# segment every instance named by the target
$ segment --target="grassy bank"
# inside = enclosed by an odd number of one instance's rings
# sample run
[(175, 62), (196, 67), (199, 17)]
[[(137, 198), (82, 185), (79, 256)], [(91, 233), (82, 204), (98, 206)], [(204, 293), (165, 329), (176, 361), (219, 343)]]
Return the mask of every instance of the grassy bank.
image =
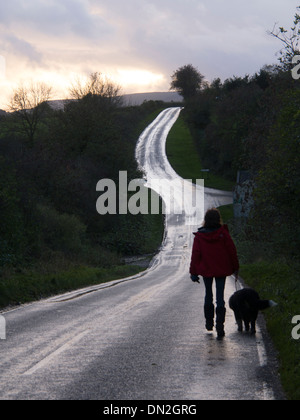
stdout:
[[(0, 270), (0, 309), (13, 305), (17, 305), (31, 302), (54, 295), (75, 290), (82, 288), (132, 276), (144, 270), (144, 265), (120, 265), (120, 258), (116, 255), (111, 254), (107, 252), (108, 260), (105, 267), (96, 266), (95, 264), (87, 264), (82, 257), (81, 263), (71, 260), (67, 260), (59, 256), (48, 261), (40, 262), (30, 268), (6, 269)], [(145, 234), (146, 242), (142, 250), (148, 257), (150, 262), (151, 256), (156, 253), (162, 242), (164, 231), (164, 218), (160, 215), (145, 215), (144, 217), (143, 228), (147, 230)], [(130, 224), (128, 234), (134, 239), (134, 235), (139, 233), (131, 232), (131, 226)], [(109, 264), (114, 264), (110, 268)]]
[(84, 267), (74, 267), (66, 271), (62, 271), (55, 273), (43, 275), (35, 271), (30, 272), (29, 270), (25, 273), (21, 273), (2, 279), (0, 283), (0, 309), (11, 305), (17, 305), (35, 301), (53, 295), (107, 282), (121, 278), (129, 277), (136, 274), (141, 271), (141, 268), (136, 266), (124, 266), (126, 265), (108, 268)]
[(272, 309), (264, 312), (268, 330), (279, 355), (280, 371), (281, 380), (288, 399), (293, 400), (300, 400), (300, 341), (292, 339), (292, 331), (293, 327), (292, 322), (293, 317), (300, 314), (300, 295), (299, 272), (295, 267), (279, 261), (268, 262), (264, 261), (254, 263), (242, 265), (240, 273), (246, 284), (256, 289), (260, 294), (262, 299), (271, 299), (278, 303), (278, 307)]
[[(121, 264), (121, 260), (120, 256), (112, 254), (108, 251), (105, 255), (98, 256), (102, 260), (107, 259), (106, 263), (104, 267), (98, 266), (87, 261), (82, 256), (78, 256), (78, 262), (73, 259), (68, 260), (62, 255), (52, 256), (49, 262), (45, 259), (38, 262), (30, 268), (19, 269), (9, 268), (0, 270), (0, 310), (10, 305), (16, 305), (31, 302), (54, 295), (86, 287), (132, 276), (145, 270), (144, 264), (129, 265)], [(162, 215), (145, 215), (142, 225), (146, 231), (145, 234), (146, 242), (143, 247), (142, 252), (147, 255), (149, 262), (161, 245), (164, 233), (164, 220)], [(136, 225), (136, 232), (132, 232), (132, 226), (129, 224), (127, 236), (134, 240), (135, 236), (139, 234), (138, 229)], [(120, 237), (118, 240), (122, 242)]]
[(231, 191), (234, 183), (214, 174), (211, 169), (209, 173), (200, 171), (207, 168), (203, 168), (194, 140), (189, 129), (185, 123), (182, 115), (180, 115), (170, 132), (168, 138), (166, 150), (169, 161), (176, 172), (184, 179), (190, 179), (194, 182), (198, 179), (203, 179), (204, 177), (206, 187), (220, 189), (220, 190)]

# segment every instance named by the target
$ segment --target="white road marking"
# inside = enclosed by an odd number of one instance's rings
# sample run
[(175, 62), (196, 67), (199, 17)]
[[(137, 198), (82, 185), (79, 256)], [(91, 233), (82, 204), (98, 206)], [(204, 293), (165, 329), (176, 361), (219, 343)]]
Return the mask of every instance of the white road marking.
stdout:
[(36, 364), (31, 368), (24, 373), (23, 375), (28, 376), (32, 375), (38, 371), (39, 370), (45, 367), (50, 363), (59, 355), (70, 348), (73, 345), (78, 342), (85, 336), (89, 333), (90, 330), (85, 330), (77, 335), (53, 352)]

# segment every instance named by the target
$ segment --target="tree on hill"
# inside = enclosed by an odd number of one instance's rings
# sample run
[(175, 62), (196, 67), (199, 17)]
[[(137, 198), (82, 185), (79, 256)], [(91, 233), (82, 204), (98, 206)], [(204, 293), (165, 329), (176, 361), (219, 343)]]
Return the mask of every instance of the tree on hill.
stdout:
[(92, 96), (104, 99), (105, 100), (113, 105), (119, 105), (120, 101), (121, 101), (120, 94), (121, 87), (118, 85), (112, 82), (101, 73), (96, 72), (91, 74), (87, 80), (82, 81), (78, 78), (75, 83), (73, 83), (69, 90), (72, 98), (77, 100), (82, 99), (87, 96)]
[(15, 90), (12, 96), (9, 108), (21, 122), (20, 126), (20, 130), (27, 138), (31, 146), (33, 143), (38, 125), (45, 114), (49, 107), (47, 103), (51, 97), (52, 92), (52, 88), (43, 83), (32, 83), (29, 87), (22, 85)]
[(174, 90), (178, 92), (186, 100), (195, 97), (202, 87), (204, 81), (204, 77), (196, 68), (191, 65), (186, 65), (181, 67), (171, 76), (172, 80), (170, 90)]

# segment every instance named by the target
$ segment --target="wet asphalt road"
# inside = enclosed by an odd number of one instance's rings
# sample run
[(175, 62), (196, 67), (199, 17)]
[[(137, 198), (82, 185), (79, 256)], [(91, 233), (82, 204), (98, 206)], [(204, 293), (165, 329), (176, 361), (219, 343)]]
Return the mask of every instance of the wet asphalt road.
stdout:
[[(216, 334), (205, 332), (203, 312), (204, 285), (192, 284), (188, 272), (193, 237), (192, 232), (196, 229), (198, 221), (187, 223), (186, 214), (167, 216), (166, 236), (161, 252), (157, 255), (148, 271), (136, 277), (59, 296), (28, 305), (3, 313), (7, 324), (7, 338), (0, 341), (1, 356), (0, 363), (0, 399), (87, 400), (258, 400), (278, 399), (282, 397), (276, 371), (276, 362), (273, 353), (269, 353), (264, 328), (259, 329), (256, 337), (237, 333), (233, 313), (228, 309), (226, 324), (226, 338), (221, 342), (216, 341)], [(141, 136), (137, 151), (137, 158), (147, 174), (147, 179), (176, 176), (167, 161), (164, 152), (164, 141), (168, 131), (178, 116), (181, 109), (173, 108), (162, 113), (151, 127)], [(206, 189), (203, 209), (231, 202), (233, 197), (229, 194)], [(228, 277), (226, 289), (226, 301), (235, 290), (234, 280)]]

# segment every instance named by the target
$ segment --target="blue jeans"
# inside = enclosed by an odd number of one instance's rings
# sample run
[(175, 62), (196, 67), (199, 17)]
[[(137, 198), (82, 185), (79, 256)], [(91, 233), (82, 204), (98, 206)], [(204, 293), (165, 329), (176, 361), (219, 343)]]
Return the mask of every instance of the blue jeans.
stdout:
[[(217, 307), (220, 308), (224, 308), (225, 306), (224, 296), (226, 277), (222, 277), (220, 278), (216, 278), (216, 293)], [(204, 276), (204, 281), (206, 289), (205, 305), (210, 306), (208, 305), (213, 305), (213, 290), (212, 292), (213, 277), (208, 278)]]

